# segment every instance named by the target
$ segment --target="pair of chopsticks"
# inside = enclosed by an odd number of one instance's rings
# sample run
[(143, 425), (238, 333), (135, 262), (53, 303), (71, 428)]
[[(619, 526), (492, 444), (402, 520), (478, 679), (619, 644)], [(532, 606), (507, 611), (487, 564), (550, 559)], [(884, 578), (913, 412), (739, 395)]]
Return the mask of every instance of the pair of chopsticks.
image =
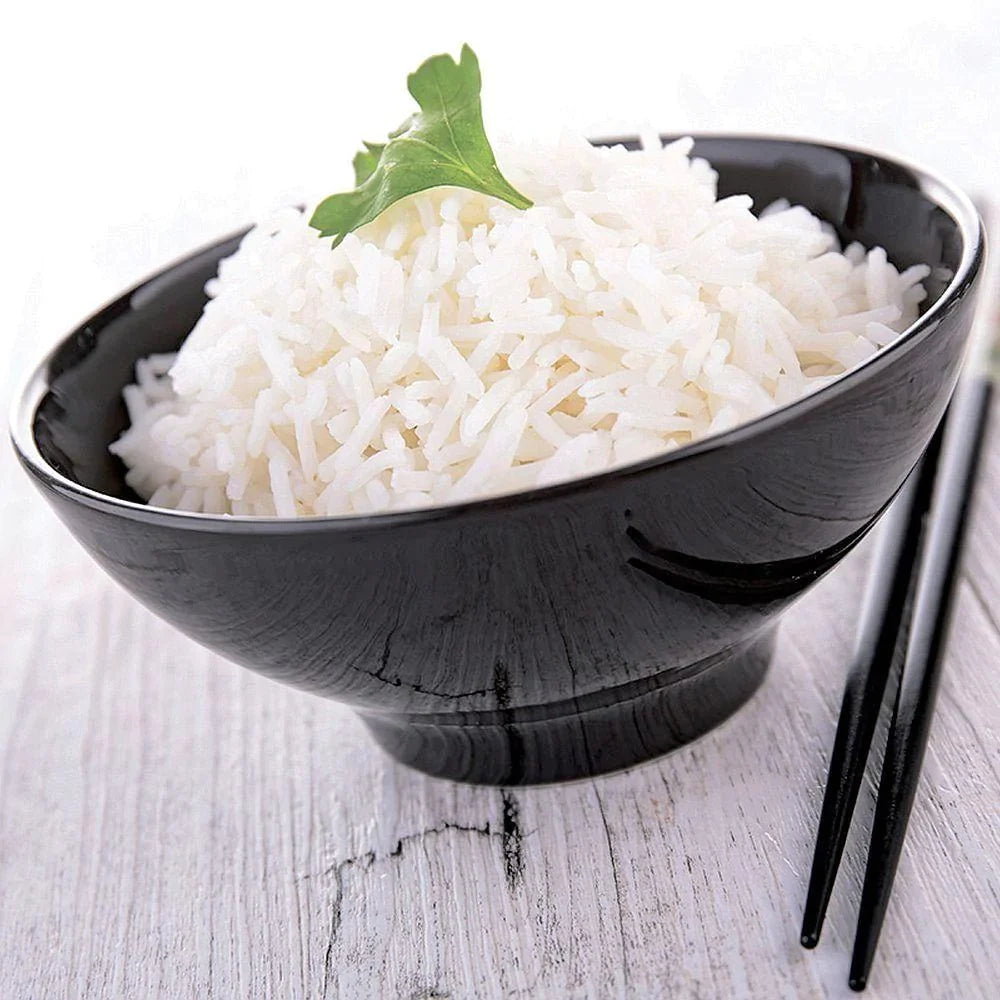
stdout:
[[(848, 985), (857, 992), (865, 989), (888, 904), (925, 753), (942, 664), (963, 539), (993, 391), (993, 378), (988, 373), (963, 375), (943, 421), (926, 452), (886, 514), (870, 577), (855, 652), (844, 692), (819, 825), (800, 939), (806, 948), (816, 947), (844, 847), (892, 666), (900, 651), (903, 664), (880, 778)], [(980, 317), (995, 305), (987, 288)], [(985, 327), (996, 319), (987, 315)]]

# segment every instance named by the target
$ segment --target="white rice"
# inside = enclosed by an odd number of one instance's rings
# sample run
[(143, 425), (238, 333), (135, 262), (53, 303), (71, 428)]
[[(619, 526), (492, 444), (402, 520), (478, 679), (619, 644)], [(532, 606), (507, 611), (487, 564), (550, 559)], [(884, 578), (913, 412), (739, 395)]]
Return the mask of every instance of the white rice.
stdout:
[(813, 391), (864, 360), (916, 320), (926, 266), (898, 272), (880, 248), (840, 247), (830, 229), (804, 209), (779, 202), (755, 218), (747, 195), (716, 200), (716, 175), (706, 161), (689, 158), (691, 139), (634, 152), (596, 147), (571, 135), (551, 149), (500, 149), (502, 170), (535, 204), (525, 212), (466, 190), (437, 189), (406, 199), (332, 250), (298, 210), (283, 210), (254, 228), (208, 286), (211, 300), (178, 354), (144, 359), (124, 396), (132, 426), (110, 448), (128, 465), (128, 484), (153, 505), (204, 512), (262, 516), (337, 515), (426, 506), (527, 489), (650, 457), (736, 425)]

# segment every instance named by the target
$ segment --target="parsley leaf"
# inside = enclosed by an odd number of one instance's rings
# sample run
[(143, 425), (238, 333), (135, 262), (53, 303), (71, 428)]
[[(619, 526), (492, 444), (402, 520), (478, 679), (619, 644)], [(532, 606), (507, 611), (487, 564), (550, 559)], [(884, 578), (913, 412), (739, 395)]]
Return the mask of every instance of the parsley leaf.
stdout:
[(494, 196), (522, 210), (533, 203), (518, 192), (501, 174), (484, 130), (480, 99), (481, 79), (477, 57), (469, 46), (464, 44), (458, 64), (448, 54), (431, 57), (408, 77), (408, 90), (421, 108), (382, 144), (369, 143), (354, 157), (355, 190), (330, 196), (318, 205), (309, 222), (323, 236), (335, 236), (334, 247), (349, 233), (377, 218), (386, 208), (406, 196), (438, 186), (456, 186)]

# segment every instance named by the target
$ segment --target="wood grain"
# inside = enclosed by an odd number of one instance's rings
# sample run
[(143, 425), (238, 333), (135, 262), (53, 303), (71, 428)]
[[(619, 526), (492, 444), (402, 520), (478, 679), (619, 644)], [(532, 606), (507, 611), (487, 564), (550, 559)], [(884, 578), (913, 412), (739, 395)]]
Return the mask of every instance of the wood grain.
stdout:
[[(91, 564), (35, 496), (4, 454), (3, 550), (8, 598), (0, 608), (5, 664), (0, 676), (0, 977), (8, 997), (758, 997), (847, 996), (846, 971), (874, 794), (866, 787), (822, 943), (813, 954), (798, 947), (797, 929), (845, 659), (870, 545), (853, 555), (791, 613), (766, 687), (742, 713), (698, 743), (632, 772), (568, 785), (505, 792), (452, 785), (409, 772), (381, 755), (346, 708), (285, 689), (231, 665), (194, 645), (132, 601)], [(997, 922), (1000, 887), (1000, 752), (996, 726), (1000, 715), (1000, 535), (1000, 438), (994, 436), (977, 505), (945, 677), (923, 780), (869, 993), (873, 997), (987, 998), (1000, 975)]]
[[(0, 553), (7, 571), (0, 613), (0, 993), (4, 998), (365, 997), (847, 997), (846, 974), (875, 789), (866, 784), (822, 942), (815, 953), (799, 948), (797, 930), (846, 658), (871, 545), (867, 543), (790, 612), (770, 678), (751, 704), (717, 731), (671, 756), (626, 773), (568, 785), (507, 792), (451, 785), (408, 771), (380, 754), (347, 708), (284, 688), (220, 660), (155, 618), (104, 577), (32, 491), (7, 447), (2, 454)], [(992, 996), (1000, 974), (1000, 494), (1000, 432), (987, 449), (930, 750), (868, 996), (971, 998)], [(13, 344), (14, 371), (35, 353), (24, 336)]]

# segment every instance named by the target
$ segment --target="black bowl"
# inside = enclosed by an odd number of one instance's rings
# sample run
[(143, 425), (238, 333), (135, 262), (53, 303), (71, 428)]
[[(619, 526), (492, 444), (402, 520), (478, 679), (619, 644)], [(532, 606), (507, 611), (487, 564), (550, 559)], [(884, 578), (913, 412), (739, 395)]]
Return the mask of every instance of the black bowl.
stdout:
[(269, 676), (354, 705), (380, 744), (395, 757), (431, 774), (484, 783), (526, 783), (566, 779), (620, 768), (679, 747), (723, 720), (748, 699), (765, 677), (780, 613), (865, 536), (913, 468), (942, 415), (963, 359), (983, 249), (979, 219), (965, 196), (921, 170), (869, 152), (781, 138), (699, 137), (695, 150), (719, 170), (721, 195), (749, 192), (759, 207), (784, 196), (835, 224), (842, 238), (884, 247), (898, 267), (925, 262), (935, 267), (925, 314), (898, 340), (833, 385), (753, 422), (644, 463), (546, 489), (410, 513), (288, 520), (197, 515), (146, 507), (126, 487), (121, 466), (106, 450), (127, 424), (120, 394), (138, 357), (177, 349), (204, 307), (203, 286), (239, 241), (230, 237), (169, 267), (109, 305), (70, 334), (31, 377), (15, 411), (12, 434), (21, 461), (58, 515), (104, 568), (147, 606), (208, 648)]

